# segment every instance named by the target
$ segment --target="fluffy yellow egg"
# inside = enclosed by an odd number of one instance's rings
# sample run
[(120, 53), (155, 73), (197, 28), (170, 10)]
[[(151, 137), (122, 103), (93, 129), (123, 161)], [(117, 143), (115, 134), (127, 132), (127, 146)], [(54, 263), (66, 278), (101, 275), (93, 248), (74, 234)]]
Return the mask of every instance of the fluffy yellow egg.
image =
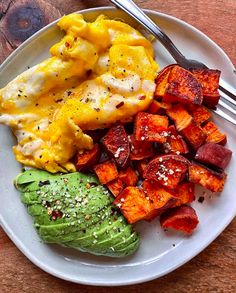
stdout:
[(152, 44), (136, 30), (127, 24), (100, 16), (92, 23), (86, 22), (81, 14), (71, 14), (64, 17), (58, 22), (58, 26), (65, 31), (65, 35), (60, 42), (54, 45), (50, 50), (52, 56), (48, 59), (21, 74), (0, 90), (0, 123), (10, 125), (19, 142), (13, 149), (17, 160), (23, 164), (54, 172), (75, 171), (75, 166), (70, 160), (78, 150), (91, 149), (93, 145), (91, 137), (85, 134), (84, 131), (107, 127), (118, 121), (129, 122), (137, 112), (146, 109), (152, 100), (155, 87), (154, 81), (157, 74), (158, 66), (154, 59)]

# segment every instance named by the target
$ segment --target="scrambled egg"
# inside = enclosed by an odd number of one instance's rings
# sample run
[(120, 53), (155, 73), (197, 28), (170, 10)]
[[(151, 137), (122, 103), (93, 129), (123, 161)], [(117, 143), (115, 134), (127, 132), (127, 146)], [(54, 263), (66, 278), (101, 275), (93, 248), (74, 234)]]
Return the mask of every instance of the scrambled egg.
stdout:
[(0, 90), (0, 122), (11, 127), (18, 140), (18, 145), (13, 147), (17, 160), (23, 164), (46, 170), (53, 173), (59, 171), (66, 172), (75, 170), (74, 164), (70, 160), (78, 150), (91, 149), (93, 145), (92, 139), (83, 131), (104, 128), (118, 121), (129, 122), (137, 112), (147, 108), (153, 97), (155, 86), (154, 80), (157, 73), (158, 67), (153, 58), (153, 49), (151, 43), (133, 28), (126, 24), (118, 21), (108, 19), (103, 16), (98, 17), (95, 22), (89, 23), (84, 20), (82, 15), (76, 14), (71, 14), (64, 17), (58, 22), (58, 26), (65, 31), (65, 35), (60, 42), (54, 45), (50, 50), (52, 57), (26, 71), (17, 77), (4, 88)]

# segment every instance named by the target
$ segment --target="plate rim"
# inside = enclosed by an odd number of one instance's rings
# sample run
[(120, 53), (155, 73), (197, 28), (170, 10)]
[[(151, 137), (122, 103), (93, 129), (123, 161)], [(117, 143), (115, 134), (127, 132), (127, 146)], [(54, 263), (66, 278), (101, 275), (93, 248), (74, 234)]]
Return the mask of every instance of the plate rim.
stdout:
[[(162, 272), (147, 276), (143, 276), (142, 278), (123, 281), (97, 281), (99, 282), (91, 281), (86, 281), (75, 279), (71, 277), (63, 275), (59, 272), (53, 270), (38, 259), (35, 255), (31, 254), (30, 250), (25, 247), (24, 243), (17, 238), (11, 230), (11, 229), (0, 213), (0, 225), (5, 232), (11, 240), (24, 255), (35, 265), (44, 271), (54, 276), (64, 280), (85, 285), (100, 286), (122, 286), (127, 285), (138, 284), (153, 280), (161, 277), (175, 270), (183, 265), (192, 259), (202, 251), (208, 246), (221, 234), (234, 218), (236, 214), (236, 205), (235, 207), (235, 211), (229, 216), (224, 217), (225, 220), (220, 229), (217, 230), (216, 233), (212, 234), (203, 246), (202, 244), (199, 249), (195, 249), (194, 253), (190, 254), (181, 261)], [(234, 66), (232, 62), (228, 56), (221, 47), (206, 35), (198, 29), (192, 25), (174, 16), (164, 13), (153, 11), (155, 10), (144, 9), (144, 11), (151, 15), (153, 15), (168, 18), (183, 25), (188, 27), (195, 32), (201, 35), (201, 38), (203, 38), (216, 47), (228, 62), (228, 63), (234, 71)], [(41, 34), (46, 31), (55, 26), (60, 17), (42, 28), (21, 44), (17, 49), (12, 52), (0, 66), (0, 73), (12, 60), (22, 50), (36, 38)], [(97, 11), (104, 10), (118, 10), (117, 8), (110, 6), (102, 6), (98, 7), (80, 10), (73, 13), (84, 13)]]

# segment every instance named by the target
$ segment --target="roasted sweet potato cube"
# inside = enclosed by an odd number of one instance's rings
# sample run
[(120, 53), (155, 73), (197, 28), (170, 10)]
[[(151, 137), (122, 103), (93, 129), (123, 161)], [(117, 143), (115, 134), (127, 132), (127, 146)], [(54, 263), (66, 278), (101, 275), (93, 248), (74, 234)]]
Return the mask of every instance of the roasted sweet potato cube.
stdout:
[(166, 211), (166, 212), (161, 215), (160, 219), (160, 223), (163, 228), (171, 228), (175, 230), (184, 232), (189, 234), (193, 232), (193, 231), (197, 226), (199, 222), (197, 215), (195, 211), (192, 207), (185, 205), (182, 206), (173, 208)]
[(223, 190), (226, 178), (227, 177), (225, 173), (218, 173), (206, 167), (199, 164), (193, 163), (189, 166), (189, 181), (195, 183), (195, 184), (199, 184), (213, 192), (220, 192)]
[(207, 143), (203, 145), (197, 150), (196, 156), (195, 154), (195, 159), (204, 164), (210, 165), (224, 170), (226, 168), (230, 161), (232, 156), (232, 151), (228, 149), (221, 145), (214, 143)]
[(172, 108), (168, 109), (166, 113), (170, 118), (170, 119), (174, 121), (175, 125), (177, 130), (180, 131), (186, 128), (190, 124), (192, 120), (192, 116), (191, 116), (183, 105), (179, 104), (175, 105), (173, 105)]
[(87, 170), (98, 162), (100, 158), (101, 152), (100, 148), (98, 144), (94, 144), (94, 146), (92, 150), (87, 150), (82, 153), (78, 153), (77, 156), (76, 168), (78, 171), (83, 170)]
[(138, 181), (138, 177), (134, 169), (130, 167), (126, 168), (128, 169), (124, 169), (119, 172), (119, 177), (126, 186), (134, 186), (136, 185)]
[(173, 192), (173, 193), (178, 200), (177, 201), (176, 206), (177, 206), (190, 203), (194, 201), (195, 200), (194, 187), (194, 183), (190, 182), (182, 182), (184, 183), (180, 183), (177, 187)]
[(157, 181), (153, 180), (149, 180), (145, 179), (142, 185), (142, 186), (146, 194), (152, 201), (156, 210), (158, 210), (158, 215), (159, 215), (166, 209), (172, 207), (174, 207), (177, 202), (177, 200), (173, 194), (162, 186)]
[(160, 184), (171, 189), (172, 189), (176, 188), (178, 184), (182, 181), (186, 174), (188, 167), (189, 162), (187, 159), (180, 155), (176, 155), (172, 154), (174, 155), (165, 155), (159, 156), (150, 161), (144, 171), (144, 178), (146, 179), (150, 179), (155, 180)]
[(166, 143), (164, 143), (164, 149), (165, 153), (171, 153), (182, 154), (186, 154), (189, 152), (188, 147), (182, 136), (177, 132), (174, 125), (171, 125), (168, 129), (168, 134)]
[(148, 109), (148, 113), (149, 112), (152, 114), (161, 114), (165, 112), (165, 110), (170, 109), (172, 106), (172, 104), (159, 101), (155, 100), (153, 100)]
[(204, 97), (203, 100), (203, 104), (207, 106), (209, 108), (215, 108), (215, 107), (218, 103), (220, 97), (218, 89), (219, 89), (219, 85), (220, 73), (222, 73), (218, 70), (208, 69), (196, 69), (192, 70), (193, 75), (197, 78), (202, 87), (202, 93)]
[(198, 81), (193, 74), (189, 71), (177, 65), (176, 64), (171, 70), (168, 76), (168, 86), (167, 86), (163, 97), (163, 101), (166, 102), (178, 102), (186, 104), (196, 104), (200, 105), (202, 103), (203, 99), (202, 91), (200, 83)]
[(121, 124), (112, 127), (108, 132), (102, 139), (101, 141), (106, 151), (116, 162), (118, 166), (122, 168), (126, 166), (128, 162), (130, 153), (129, 142), (124, 126)]
[(98, 177), (99, 180), (101, 184), (106, 184), (111, 181), (117, 178), (118, 176), (118, 172), (115, 164), (112, 160), (108, 160), (94, 166), (94, 171)]
[(136, 167), (138, 171), (140, 176), (142, 177), (140, 178), (143, 178), (144, 172), (145, 169), (149, 161), (150, 160), (145, 159), (144, 160), (138, 161), (135, 163), (135, 167)]
[(146, 158), (153, 157), (154, 153), (154, 150), (153, 143), (149, 141), (139, 141), (135, 140), (134, 135), (130, 135), (129, 138), (131, 151), (130, 155), (130, 159), (134, 161), (135, 160), (142, 160)]
[(207, 135), (206, 142), (219, 143), (217, 144), (225, 145), (227, 141), (227, 139), (226, 135), (222, 133), (214, 123), (210, 121), (205, 125), (202, 128), (203, 130), (206, 134)]
[(188, 105), (187, 108), (188, 112), (190, 113), (194, 120), (196, 124), (200, 125), (208, 120), (211, 116), (211, 114), (209, 110), (205, 107), (201, 105), (195, 105), (191, 104), (193, 105)]
[(181, 133), (186, 141), (196, 150), (206, 141), (206, 137), (207, 137), (205, 133), (200, 126), (199, 126), (193, 121), (192, 121), (189, 126), (182, 130)]
[(107, 187), (116, 198), (124, 189), (125, 187), (125, 185), (120, 178), (117, 178), (111, 181), (106, 184)]
[(156, 80), (156, 87), (154, 95), (157, 97), (163, 97), (165, 92), (168, 85), (168, 77), (171, 71), (171, 69), (176, 65), (168, 65), (159, 72), (157, 77)]
[(162, 135), (163, 131), (166, 131), (168, 127), (168, 119), (166, 116), (156, 115), (151, 114), (143, 112), (139, 112), (136, 117), (135, 119), (134, 130), (134, 136), (136, 140), (141, 141), (147, 141), (158, 142), (162, 143), (166, 141), (166, 138)]
[(130, 224), (134, 223), (140, 220), (142, 220), (154, 210), (154, 207), (152, 203), (147, 197), (143, 190), (137, 187), (136, 187), (130, 186), (132, 187), (126, 187), (119, 196), (115, 199), (113, 203), (121, 210), (124, 216)]

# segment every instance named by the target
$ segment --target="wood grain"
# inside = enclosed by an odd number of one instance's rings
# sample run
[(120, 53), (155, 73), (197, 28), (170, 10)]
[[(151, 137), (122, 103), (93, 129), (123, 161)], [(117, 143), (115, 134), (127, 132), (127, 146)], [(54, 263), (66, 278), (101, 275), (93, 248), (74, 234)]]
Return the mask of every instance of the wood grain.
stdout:
[[(205, 250), (192, 260), (177, 270), (159, 279), (139, 285), (113, 288), (83, 286), (60, 280), (47, 274), (36, 267), (17, 249), (0, 228), (0, 292), (66, 292), (71, 293), (75, 292), (92, 293), (124, 292), (135, 293), (144, 292), (175, 293), (204, 292), (221, 293), (236, 292), (236, 220), (234, 220), (224, 232)], [(4, 60), (21, 42), (34, 32), (61, 15), (82, 9), (92, 7), (109, 5), (109, 1), (103, 0), (31, 0), (0, 0), (0, 63)], [(142, 7), (170, 14), (186, 21), (200, 29), (221, 46), (231, 59), (236, 66), (236, 0), (214, 0), (210, 1), (200, 0), (170, 0), (166, 1), (154, 0), (137, 0), (136, 2)], [(35, 23), (35, 18), (39, 19)]]

